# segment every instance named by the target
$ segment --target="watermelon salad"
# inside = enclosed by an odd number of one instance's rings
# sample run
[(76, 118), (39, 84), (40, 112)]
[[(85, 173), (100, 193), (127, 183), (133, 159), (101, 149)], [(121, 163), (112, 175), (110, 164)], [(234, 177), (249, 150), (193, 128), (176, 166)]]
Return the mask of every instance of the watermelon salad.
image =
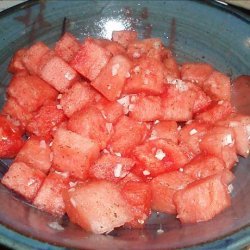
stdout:
[(188, 62), (179, 65), (172, 53), (159, 38), (139, 39), (136, 31), (113, 31), (112, 40), (88, 37), (82, 41), (77, 40), (71, 33), (65, 33), (52, 49), (42, 42), (37, 42), (30, 47), (18, 50), (14, 55), (7, 69), (12, 75), (7, 91), (7, 98), (0, 115), (0, 158), (13, 158), (11, 165), (1, 180), (2, 184), (15, 192), (39, 209), (58, 217), (67, 215), (71, 221), (86, 230), (97, 234), (108, 233), (117, 227), (142, 228), (153, 211), (172, 214), (183, 223), (195, 223), (210, 220), (230, 206), (231, 202), (232, 182), (234, 178), (232, 170), (238, 161), (238, 156), (249, 157), (250, 117), (237, 113), (235, 108), (230, 104), (231, 88), (230, 78), (208, 64)]

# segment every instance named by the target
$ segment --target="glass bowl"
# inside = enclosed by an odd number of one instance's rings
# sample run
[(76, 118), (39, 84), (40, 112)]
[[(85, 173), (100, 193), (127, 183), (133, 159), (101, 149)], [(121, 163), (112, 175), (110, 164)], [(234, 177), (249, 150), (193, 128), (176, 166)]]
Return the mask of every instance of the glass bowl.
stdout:
[[(62, 32), (69, 31), (79, 38), (90, 36), (110, 38), (112, 30), (128, 29), (132, 28), (137, 30), (141, 38), (154, 37), (160, 37), (174, 52), (180, 62), (187, 61), (198, 61), (210, 63), (233, 78), (249, 73), (250, 57), (250, 39), (249, 16), (239, 12), (231, 7), (210, 1), (83, 1), (29, 1), (0, 13), (0, 106), (3, 106), (5, 89), (10, 79), (7, 69), (11, 56), (17, 49), (30, 45), (36, 41), (41, 40), (51, 45), (59, 38)], [(240, 158), (240, 162), (234, 170), (236, 176), (231, 207), (210, 221), (191, 225), (181, 225), (173, 216), (154, 213), (148, 221), (144, 230), (134, 230), (118, 229), (107, 235), (93, 235), (68, 222), (67, 218), (62, 218), (59, 222), (65, 230), (55, 230), (47, 225), (57, 220), (53, 217), (40, 211), (27, 204), (0, 184), (0, 243), (15, 249), (59, 249), (72, 248), (95, 249), (166, 249), (177, 248), (220, 249), (238, 249), (250, 245), (250, 164), (249, 159)], [(9, 160), (1, 160), (0, 175), (8, 168)], [(165, 230), (160, 234), (156, 232), (158, 228)]]

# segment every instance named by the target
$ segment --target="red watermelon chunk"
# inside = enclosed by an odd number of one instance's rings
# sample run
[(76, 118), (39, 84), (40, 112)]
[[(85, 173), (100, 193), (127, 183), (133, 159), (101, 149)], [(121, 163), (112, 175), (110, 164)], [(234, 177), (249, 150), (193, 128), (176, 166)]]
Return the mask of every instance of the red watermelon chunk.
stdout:
[(135, 161), (129, 158), (122, 157), (114, 155), (107, 154), (103, 154), (95, 163), (95, 164), (90, 167), (89, 172), (90, 177), (98, 179), (102, 179), (115, 182), (118, 182), (128, 174), (135, 164)]
[(199, 154), (201, 151), (200, 147), (200, 143), (202, 140), (205, 134), (208, 132), (209, 128), (209, 124), (201, 122), (193, 122), (191, 123), (186, 125), (180, 130), (179, 137), (180, 142), (187, 144), (192, 152), (195, 154)]
[(142, 92), (151, 95), (157, 95), (163, 93), (164, 89), (163, 68), (163, 63), (158, 60), (146, 58), (142, 59), (137, 61), (139, 62), (134, 64), (136, 65), (132, 68), (130, 73), (131, 75), (127, 80), (127, 82), (124, 88), (124, 93), (133, 94), (141, 93)]
[(195, 179), (199, 179), (207, 177), (215, 174), (225, 169), (227, 167), (226, 166), (223, 160), (217, 157), (212, 155), (201, 154), (196, 157), (190, 162), (186, 165), (184, 167), (184, 173), (189, 175), (193, 178)]
[(65, 212), (65, 206), (63, 198), (63, 192), (68, 189), (69, 185), (69, 178), (60, 174), (61, 173), (55, 172), (51, 172), (45, 179), (34, 200), (33, 203), (36, 207), (51, 214), (58, 216), (63, 216)]
[(12, 79), (8, 87), (7, 92), (9, 96), (15, 98), (15, 99), (20, 106), (25, 110), (29, 112), (31, 112), (35, 111), (40, 107), (46, 102), (49, 100), (51, 100), (55, 99), (57, 95), (57, 91), (50, 86), (44, 81), (38, 77), (34, 75), (30, 75), (26, 74), (27, 75), (15, 75)]
[(123, 155), (125, 155), (132, 151), (134, 147), (142, 143), (145, 138), (146, 132), (145, 133), (146, 128), (144, 124), (141, 124), (130, 118), (126, 116), (121, 116), (117, 123), (114, 127), (114, 133), (111, 138), (110, 142), (109, 147), (114, 152), (119, 152)]
[(127, 182), (123, 187), (121, 191), (122, 194), (124, 198), (132, 208), (133, 217), (135, 218), (128, 223), (125, 225), (131, 228), (142, 228), (145, 221), (147, 219), (151, 212), (151, 198), (152, 200), (151, 188), (148, 184), (141, 182)]
[(33, 114), (30, 112), (28, 112), (21, 107), (16, 101), (15, 99), (10, 97), (10, 98), (7, 99), (6, 103), (5, 103), (3, 108), (2, 113), (11, 116), (11, 118), (15, 119), (19, 122), (21, 123), (22, 127), (26, 127), (27, 124), (30, 119), (32, 118)]
[(203, 82), (212, 74), (213, 70), (212, 66), (208, 64), (204, 63), (186, 63), (182, 65), (181, 70), (181, 74), (182, 80), (187, 81), (188, 81), (202, 85)]
[(46, 141), (35, 137), (31, 137), (31, 138), (27, 140), (17, 155), (15, 159), (16, 162), (22, 162), (35, 169), (37, 169), (45, 173), (46, 174), (49, 170), (51, 166), (52, 161), (51, 156), (51, 152), (50, 148), (46, 142)]
[(62, 107), (65, 114), (69, 117), (71, 117), (75, 112), (80, 110), (90, 104), (94, 101), (97, 94), (96, 92), (88, 83), (84, 82), (77, 82), (72, 85), (72, 86), (67, 92), (57, 97), (60, 98), (60, 104)]
[[(247, 157), (249, 153), (250, 146), (249, 142), (250, 130), (250, 121), (249, 117), (241, 115), (235, 114), (237, 113), (233, 113), (227, 118), (216, 122), (216, 125), (223, 126), (231, 128), (234, 132), (235, 136), (235, 143), (237, 154), (238, 154), (244, 157)], [(248, 124), (244, 124), (244, 123), (245, 118), (249, 120)]]
[(163, 58), (161, 57), (165, 55), (165, 50), (162, 43), (161, 39), (157, 38), (147, 38), (149, 39), (137, 40), (135, 41), (130, 43), (127, 49), (127, 53), (130, 58), (135, 59), (151, 58), (153, 59), (160, 60)]
[(70, 33), (66, 32), (56, 44), (55, 47), (55, 53), (65, 61), (69, 63), (74, 57), (80, 48), (80, 42)]
[(8, 171), (1, 180), (2, 184), (24, 197), (26, 200), (31, 201), (34, 199), (45, 177), (45, 174), (39, 170), (38, 169), (34, 169), (22, 162), (15, 162), (10, 166)]
[(207, 109), (197, 114), (196, 113), (195, 119), (201, 121), (210, 123), (214, 123), (218, 121), (219, 120), (223, 119), (230, 115), (234, 110), (230, 102), (221, 100), (223, 101), (221, 101), (212, 103)]
[(124, 47), (117, 42), (112, 41), (105, 39), (95, 39), (95, 43), (96, 41), (98, 45), (99, 44), (104, 48), (110, 52), (113, 56), (124, 54), (126, 54), (126, 51)]
[(139, 183), (143, 182), (143, 179), (140, 177), (136, 175), (132, 172), (129, 172), (127, 175), (118, 182), (119, 186), (122, 187), (127, 183), (134, 182), (139, 182)]
[(134, 149), (133, 154), (138, 163), (133, 170), (134, 173), (138, 175), (143, 177), (148, 178), (154, 177), (165, 172), (169, 172), (180, 168), (185, 165), (188, 161), (188, 159), (185, 155), (181, 150), (179, 146), (175, 144), (171, 141), (169, 141), (162, 139), (150, 141), (138, 146)]
[(124, 47), (127, 48), (130, 43), (135, 41), (136, 39), (137, 41), (137, 32), (135, 31), (125, 30), (121, 30), (123, 31), (113, 31), (112, 34), (112, 40), (119, 43), (120, 44)]
[(131, 63), (129, 59), (125, 56), (121, 55), (117, 55), (113, 57), (112, 57), (105, 67), (102, 69), (100, 73), (91, 84), (92, 86), (105, 96), (108, 100), (113, 101), (120, 97), (126, 79), (131, 67)]
[(108, 123), (105, 119), (102, 114), (95, 106), (82, 110), (78, 112), (71, 116), (68, 123), (68, 129), (83, 136), (91, 139), (98, 143), (101, 149), (105, 148), (107, 144), (107, 143), (111, 136), (113, 131), (113, 127), (112, 123)]
[(231, 128), (219, 127), (218, 128), (217, 126), (210, 129), (203, 138), (200, 144), (200, 147), (203, 152), (216, 156), (224, 161), (228, 169), (232, 168), (234, 164), (238, 161), (236, 153), (235, 142), (235, 136), (234, 132)]
[(151, 130), (151, 134), (149, 138), (149, 140), (162, 139), (170, 140), (176, 144), (178, 143), (178, 136), (177, 123), (174, 121), (160, 121), (156, 120)]
[(27, 50), (23, 56), (22, 60), (24, 65), (31, 74), (36, 74), (36, 76), (39, 72), (39, 69), (41, 62), (42, 57), (51, 50), (42, 42), (37, 42), (29, 48)]
[(127, 202), (122, 196), (118, 188), (115, 184), (104, 181), (94, 181), (83, 185), (79, 185), (75, 187), (64, 193), (64, 199), (66, 207), (66, 211), (71, 221), (79, 225), (84, 229), (91, 232), (98, 234), (107, 233), (111, 232), (114, 228), (122, 226), (133, 219), (131, 208)]
[(0, 158), (10, 158), (14, 157), (18, 153), (22, 146), (23, 146), (24, 142), (22, 138), (22, 131), (19, 126), (17, 126), (6, 117), (7, 116), (0, 115)]
[(63, 112), (61, 105), (55, 102), (48, 102), (48, 103), (41, 107), (37, 113), (30, 120), (26, 128), (29, 133), (41, 137), (48, 139), (50, 139), (53, 133), (61, 122), (63, 122), (66, 118)]
[(97, 44), (92, 40), (90, 39), (86, 39), (74, 58), (71, 62), (71, 66), (82, 75), (91, 81), (95, 79), (98, 75), (102, 69), (108, 62), (111, 57), (111, 53), (106, 49)]
[(102, 100), (101, 100), (97, 103), (95, 105), (100, 111), (105, 119), (108, 123), (116, 123), (119, 118), (120, 117), (124, 114), (123, 112), (123, 108), (121, 104), (117, 102), (111, 102), (103, 98)]
[(196, 92), (191, 89), (189, 89), (188, 85), (184, 82), (178, 79), (175, 79), (172, 84), (168, 84), (167, 87), (166, 92), (162, 97), (162, 103), (164, 115), (164, 120), (172, 120), (181, 122), (182, 121), (187, 121), (191, 119), (192, 119), (194, 106), (195, 101), (197, 96)]
[(134, 119), (140, 121), (153, 121), (159, 119), (163, 119), (163, 115), (161, 102), (161, 98), (158, 96), (138, 96), (138, 98), (136, 98), (135, 102), (132, 102), (129, 107), (129, 112), (130, 110), (129, 116)]
[(24, 49), (20, 49), (16, 52), (15, 53), (12, 58), (8, 67), (8, 70), (9, 72), (14, 74), (22, 71), (25, 71), (26, 69), (23, 63), (23, 58), (27, 50), (28, 49), (22, 48)]
[(210, 96), (212, 100), (216, 101), (225, 100), (230, 101), (231, 97), (231, 87), (230, 78), (227, 76), (217, 71), (214, 71), (204, 82), (203, 81), (202, 88), (208, 96)]
[(187, 86), (196, 93), (196, 98), (194, 103), (193, 112), (195, 115), (198, 112), (204, 111), (211, 103), (211, 98), (207, 95), (206, 94), (199, 86), (194, 84), (195, 83), (187, 82), (186, 81)]
[(190, 184), (184, 189), (177, 191), (174, 196), (174, 202), (176, 206), (177, 210), (177, 216), (181, 221), (183, 223), (194, 223), (198, 222), (207, 221), (211, 219), (220, 213), (231, 205), (230, 196), (228, 192), (227, 183), (224, 182), (224, 170), (223, 172), (205, 178), (194, 182)]
[(176, 214), (176, 208), (174, 203), (173, 202), (173, 196), (176, 192), (176, 191), (180, 190), (184, 188), (190, 183), (191, 183), (195, 180), (194, 179), (188, 175), (183, 173), (179, 171), (173, 171), (171, 172), (162, 174), (152, 179), (151, 183), (150, 184), (152, 191), (152, 202), (151, 206), (153, 210), (172, 214)]
[(164, 81), (167, 83), (171, 83), (172, 81), (176, 79), (180, 79), (180, 72), (179, 67), (177, 63), (175, 58), (171, 56), (164, 58), (163, 62), (164, 66)]
[(53, 55), (45, 55), (41, 64), (39, 71), (39, 75), (42, 79), (48, 83), (60, 92), (65, 92), (79, 77), (76, 71), (71, 67), (65, 61), (59, 57), (52, 54)]
[(90, 139), (83, 137), (80, 135), (65, 129), (60, 128), (56, 131), (52, 146), (53, 158), (53, 165), (56, 170), (69, 173), (72, 177), (85, 180), (88, 176), (88, 170), (91, 164), (98, 158), (99, 154), (99, 148), (98, 144)]

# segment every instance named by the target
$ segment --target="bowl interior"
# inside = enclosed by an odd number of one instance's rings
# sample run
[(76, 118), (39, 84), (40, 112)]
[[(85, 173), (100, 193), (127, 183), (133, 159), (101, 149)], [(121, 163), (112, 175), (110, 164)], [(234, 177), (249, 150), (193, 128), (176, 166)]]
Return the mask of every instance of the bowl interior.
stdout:
[[(112, 30), (135, 29), (139, 32), (141, 38), (156, 37), (163, 39), (164, 43), (172, 48), (179, 62), (190, 61), (198, 61), (210, 63), (233, 78), (239, 75), (249, 74), (250, 56), (250, 43), (249, 20), (213, 4), (198, 1), (68, 1), (43, 1), (37, 2), (31, 1), (0, 14), (0, 67), (0, 108), (4, 102), (5, 89), (11, 77), (7, 72), (7, 66), (14, 51), (22, 47), (28, 46), (36, 41), (41, 40), (51, 45), (58, 39), (64, 29), (71, 32), (80, 39), (90, 36), (110, 38)], [(143, 230), (133, 230), (117, 229), (109, 235), (93, 235), (85, 232), (64, 218), (59, 221), (64, 227), (64, 231), (57, 231), (50, 228), (47, 224), (57, 219), (20, 201), (19, 197), (0, 185), (0, 222), (20, 233), (47, 242), (67, 247), (94, 249), (99, 247), (103, 249), (117, 248), (122, 249), (151, 249), (187, 247), (216, 240), (248, 226), (250, 222), (250, 197), (248, 193), (250, 185), (249, 159), (242, 159), (234, 170), (236, 177), (233, 194), (232, 207), (226, 210), (211, 221), (192, 225), (182, 226), (173, 216), (161, 214), (153, 214)], [(9, 161), (0, 160), (2, 170), (8, 167)], [(165, 233), (157, 234), (159, 228), (163, 229)], [(227, 242), (223, 241), (221, 247), (226, 246)]]

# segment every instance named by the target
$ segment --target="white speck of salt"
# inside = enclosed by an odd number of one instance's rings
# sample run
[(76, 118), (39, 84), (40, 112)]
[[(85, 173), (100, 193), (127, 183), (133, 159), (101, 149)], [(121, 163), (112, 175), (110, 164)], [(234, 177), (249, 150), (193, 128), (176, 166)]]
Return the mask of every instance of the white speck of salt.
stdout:
[(69, 184), (70, 187), (75, 187), (77, 184), (77, 182), (74, 182), (70, 181)]
[(161, 122), (159, 120), (155, 120), (154, 123), (155, 124), (157, 124)]
[(160, 228), (160, 229), (157, 230), (157, 234), (161, 234), (164, 233), (164, 230)]
[(57, 99), (61, 99), (62, 98), (62, 94), (58, 94)]
[(147, 176), (151, 174), (150, 171), (146, 170), (144, 170), (143, 173), (143, 175)]
[(72, 80), (74, 76), (74, 74), (73, 76), (70, 72), (66, 72), (65, 74), (65, 78), (68, 80)]
[(131, 74), (130, 76), (130, 72), (127, 72), (125, 76), (126, 78), (130, 78)]
[(47, 146), (45, 140), (41, 140), (39, 144), (40, 148), (45, 149), (46, 149)]
[(36, 182), (36, 180), (32, 179), (30, 179), (27, 184), (29, 186), (30, 186)]
[(197, 133), (198, 131), (196, 129), (192, 129), (189, 133), (191, 135), (193, 135)]
[(135, 51), (133, 54), (133, 58), (139, 58), (141, 56), (139, 52)]
[(114, 176), (118, 178), (121, 177), (122, 169), (123, 165), (122, 167), (122, 164), (119, 163), (115, 166), (114, 171)]
[(110, 135), (113, 125), (112, 123), (106, 123), (105, 125), (108, 132)]
[(56, 105), (56, 106), (58, 110), (62, 110), (63, 109), (61, 105), (60, 104)]
[(231, 134), (227, 134), (223, 139), (222, 143), (224, 147), (225, 146), (230, 145), (234, 143), (234, 142), (232, 138)]
[(232, 184), (229, 184), (228, 187), (228, 193), (232, 193), (232, 192), (234, 188)]
[(222, 100), (221, 100), (217, 102), (219, 103), (217, 104), (221, 105), (225, 102)]
[(165, 158), (166, 154), (161, 150), (163, 149), (157, 149), (155, 156), (158, 160), (163, 160), (161, 159)]
[(183, 168), (179, 168), (179, 172), (184, 172), (184, 169)]
[(75, 206), (76, 208), (76, 203), (74, 199), (72, 198), (70, 198), (70, 201), (74, 208)]
[(112, 76), (116, 76), (118, 73), (119, 67), (120, 69), (120, 64), (116, 63), (118, 64), (115, 64), (113, 65), (111, 70), (112, 72)]
[(117, 152), (114, 153), (114, 154), (119, 157), (121, 157), (121, 153)]
[(144, 220), (138, 219), (138, 223), (140, 224), (144, 224)]
[(137, 65), (134, 69), (135, 74), (136, 73), (139, 73), (140, 71), (140, 67), (138, 66)]
[(51, 222), (47, 224), (49, 225), (48, 226), (53, 229), (55, 230), (62, 231), (65, 229), (57, 222)]

